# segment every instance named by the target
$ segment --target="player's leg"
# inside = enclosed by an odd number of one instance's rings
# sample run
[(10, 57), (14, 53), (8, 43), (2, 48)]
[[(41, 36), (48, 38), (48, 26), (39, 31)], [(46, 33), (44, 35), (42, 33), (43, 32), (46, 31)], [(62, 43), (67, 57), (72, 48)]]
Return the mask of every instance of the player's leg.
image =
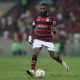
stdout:
[(28, 75), (30, 75), (32, 77), (34, 75), (36, 66), (37, 60), (38, 55), (41, 49), (42, 48), (34, 48), (33, 50), (34, 52), (32, 56), (31, 69), (32, 70), (26, 70)]
[(33, 45), (33, 52), (31, 65), (31, 70), (27, 70), (27, 72), (30, 76), (34, 75), (35, 70), (37, 61), (37, 58), (39, 53), (42, 48), (42, 46), (41, 42), (38, 41), (40, 40), (34, 40)]
[(69, 68), (67, 64), (60, 58), (60, 55), (59, 57), (55, 51), (54, 44), (49, 42), (45, 44), (47, 44), (46, 47), (47, 45), (47, 49), (51, 57), (59, 63), (64, 66), (66, 70), (69, 70)]
[(61, 56), (57, 56), (55, 52), (56, 51), (50, 51), (48, 50), (51, 57), (62, 65), (63, 65), (68, 72), (69, 68), (67, 64), (59, 57)]
[(41, 49), (41, 47), (39, 48), (34, 48), (33, 50), (34, 52), (32, 58), (31, 69), (34, 70), (35, 70), (36, 65), (37, 61), (37, 58), (39, 53)]

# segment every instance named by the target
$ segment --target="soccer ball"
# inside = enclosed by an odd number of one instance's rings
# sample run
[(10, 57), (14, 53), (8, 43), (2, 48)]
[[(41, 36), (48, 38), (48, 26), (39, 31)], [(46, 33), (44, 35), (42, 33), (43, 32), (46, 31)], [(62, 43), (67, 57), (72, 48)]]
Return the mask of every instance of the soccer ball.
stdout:
[(45, 71), (42, 69), (38, 69), (37, 71), (36, 69), (35, 76), (41, 78), (45, 76)]

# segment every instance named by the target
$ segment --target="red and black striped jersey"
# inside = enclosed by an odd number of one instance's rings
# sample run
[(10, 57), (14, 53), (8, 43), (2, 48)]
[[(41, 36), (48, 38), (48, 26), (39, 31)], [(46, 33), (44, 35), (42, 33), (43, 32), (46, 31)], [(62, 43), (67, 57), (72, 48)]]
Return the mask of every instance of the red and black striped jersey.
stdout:
[(54, 17), (48, 16), (44, 17), (38, 16), (34, 18), (33, 24), (35, 27), (35, 29), (34, 38), (37, 39), (45, 41), (52, 42), (53, 41), (52, 36), (52, 27), (55, 27), (53, 26), (53, 22), (54, 22), (56, 21), (52, 18)]

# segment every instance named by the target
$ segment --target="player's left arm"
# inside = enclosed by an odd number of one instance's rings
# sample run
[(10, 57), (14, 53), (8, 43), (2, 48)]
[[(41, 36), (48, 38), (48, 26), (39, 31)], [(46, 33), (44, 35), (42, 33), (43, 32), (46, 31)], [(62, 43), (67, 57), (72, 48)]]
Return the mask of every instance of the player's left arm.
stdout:
[(55, 42), (58, 38), (57, 31), (56, 26), (57, 28), (57, 24), (56, 21), (53, 21), (52, 29), (52, 33), (53, 41)]
[(53, 34), (56, 34), (57, 33), (56, 28), (57, 24), (56, 21), (53, 21), (53, 29), (52, 27)]

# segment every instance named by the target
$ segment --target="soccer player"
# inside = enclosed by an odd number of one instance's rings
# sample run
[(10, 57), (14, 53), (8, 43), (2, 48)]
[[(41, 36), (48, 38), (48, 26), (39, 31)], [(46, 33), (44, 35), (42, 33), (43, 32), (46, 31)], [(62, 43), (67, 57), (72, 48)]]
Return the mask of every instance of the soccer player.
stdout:
[(55, 50), (53, 42), (53, 37), (54, 39), (53, 34), (57, 35), (56, 34), (56, 30), (53, 28), (57, 25), (55, 25), (55, 21), (54, 18), (49, 15), (48, 16), (49, 5), (44, 3), (45, 4), (41, 4), (40, 9), (40, 15), (39, 15), (35, 17), (34, 18), (33, 25), (31, 29), (29, 39), (29, 43), (32, 43), (33, 47), (33, 50), (34, 52), (32, 57), (31, 70), (26, 70), (27, 74), (31, 76), (32, 77), (34, 75), (36, 66), (37, 60), (38, 55), (43, 46), (45, 46), (49, 53), (51, 57), (59, 63), (64, 66), (64, 67), (68, 72), (69, 68), (68, 66), (55, 52)]

